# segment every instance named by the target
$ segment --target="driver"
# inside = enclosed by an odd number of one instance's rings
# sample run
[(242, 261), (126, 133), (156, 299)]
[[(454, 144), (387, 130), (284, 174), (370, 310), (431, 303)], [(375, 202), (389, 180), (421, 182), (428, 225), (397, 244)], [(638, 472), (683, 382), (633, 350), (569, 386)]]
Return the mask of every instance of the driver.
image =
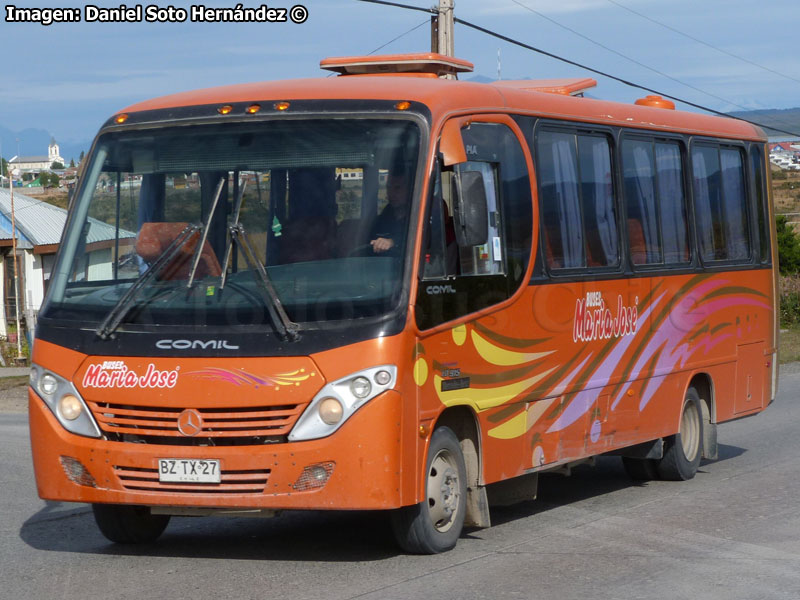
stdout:
[(401, 172), (392, 172), (387, 179), (387, 197), (388, 203), (378, 216), (373, 224), (370, 244), (374, 253), (380, 254), (396, 248), (403, 243), (406, 230), (406, 224), (410, 202), (408, 184), (405, 174)]

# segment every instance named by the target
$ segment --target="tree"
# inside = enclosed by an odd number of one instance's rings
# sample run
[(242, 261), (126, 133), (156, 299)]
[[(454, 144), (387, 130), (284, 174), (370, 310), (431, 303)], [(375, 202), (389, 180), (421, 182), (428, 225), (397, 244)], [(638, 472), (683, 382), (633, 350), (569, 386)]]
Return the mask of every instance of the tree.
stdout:
[(800, 270), (800, 237), (789, 223), (785, 215), (776, 215), (776, 224), (780, 272), (784, 275), (797, 274)]
[(8, 176), (8, 161), (0, 156), (0, 175), (4, 176)]
[(58, 161), (54, 161), (51, 165), (50, 168), (53, 170), (60, 170), (65, 168), (63, 163), (62, 163)]
[(84, 151), (81, 151), (79, 157), (79, 163), (81, 163), (83, 161), (84, 157)]
[(75, 165), (74, 158), (71, 158), (70, 161), (69, 167), (71, 168), (75, 168)]

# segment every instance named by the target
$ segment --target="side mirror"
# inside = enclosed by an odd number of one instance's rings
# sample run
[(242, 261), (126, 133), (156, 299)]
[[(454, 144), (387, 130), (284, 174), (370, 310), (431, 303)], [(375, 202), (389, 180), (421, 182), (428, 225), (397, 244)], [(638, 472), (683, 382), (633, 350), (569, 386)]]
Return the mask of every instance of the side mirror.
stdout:
[(481, 245), (487, 243), (488, 237), (488, 214), (486, 193), (482, 173), (478, 171), (461, 171), (457, 170), (455, 174), (456, 193), (456, 200), (454, 204), (454, 223), (457, 242), (459, 246), (466, 247)]

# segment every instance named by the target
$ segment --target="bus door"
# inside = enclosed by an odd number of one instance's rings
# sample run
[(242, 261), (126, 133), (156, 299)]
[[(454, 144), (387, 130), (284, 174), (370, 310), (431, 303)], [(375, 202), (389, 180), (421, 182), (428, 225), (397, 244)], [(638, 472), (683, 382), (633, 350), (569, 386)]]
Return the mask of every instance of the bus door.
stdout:
[(499, 115), (452, 119), (443, 129), (439, 155), (427, 201), (425, 226), (420, 254), (421, 266), (415, 313), (420, 336), (415, 362), (428, 374), (424, 381), (418, 378), (421, 414), (437, 415), (445, 407), (466, 406), (477, 416), (483, 454), (494, 458), (484, 465), (483, 476), (486, 482), (499, 480), (503, 474), (518, 473), (530, 466), (530, 452), (523, 450), (525, 428), (511, 436), (501, 430), (492, 434), (497, 414), (525, 413), (528, 396), (524, 392), (526, 378), (519, 373), (531, 368), (515, 340), (525, 340), (530, 320), (530, 305), (508, 301), (528, 283), (533, 233), (533, 212), (529, 158), (519, 127), (511, 118)]

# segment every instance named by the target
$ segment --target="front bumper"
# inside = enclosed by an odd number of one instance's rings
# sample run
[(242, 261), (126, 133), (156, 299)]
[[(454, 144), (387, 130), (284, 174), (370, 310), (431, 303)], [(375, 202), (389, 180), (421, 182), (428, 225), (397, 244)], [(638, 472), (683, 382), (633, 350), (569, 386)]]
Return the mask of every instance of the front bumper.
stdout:
[[(157, 445), (114, 442), (77, 436), (64, 430), (44, 403), (33, 391), (29, 390), (29, 420), (34, 467), (39, 495), (43, 499), (68, 502), (111, 503), (163, 506), (258, 509), (387, 509), (401, 507), (401, 464), (402, 398), (397, 391), (386, 391), (361, 408), (334, 435), (317, 440), (256, 446), (210, 447)], [(157, 480), (158, 458), (219, 459), (223, 478), (222, 484), (159, 484)], [(295, 486), (307, 466), (331, 463), (335, 464), (327, 483), (321, 488), (301, 491)], [(91, 478), (69, 477), (64, 459), (72, 466), (77, 460)], [(226, 477), (249, 479), (250, 485), (226, 485)], [(143, 480), (153, 489), (141, 489)]]

